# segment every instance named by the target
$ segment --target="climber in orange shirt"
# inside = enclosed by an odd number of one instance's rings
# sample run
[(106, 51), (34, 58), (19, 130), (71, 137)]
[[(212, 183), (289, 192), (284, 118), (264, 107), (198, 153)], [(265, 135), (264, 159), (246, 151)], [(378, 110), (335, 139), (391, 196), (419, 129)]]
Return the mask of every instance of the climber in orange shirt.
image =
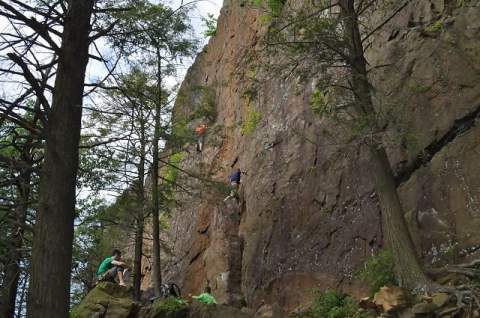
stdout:
[(203, 148), (204, 141), (205, 137), (205, 133), (207, 129), (207, 125), (205, 124), (200, 124), (197, 128), (196, 126), (195, 132), (197, 136), (197, 152), (202, 152)]

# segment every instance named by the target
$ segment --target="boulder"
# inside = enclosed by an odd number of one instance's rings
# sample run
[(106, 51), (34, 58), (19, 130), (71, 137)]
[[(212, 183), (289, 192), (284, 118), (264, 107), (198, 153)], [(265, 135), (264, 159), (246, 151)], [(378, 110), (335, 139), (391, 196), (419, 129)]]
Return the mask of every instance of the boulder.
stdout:
[(432, 296), (432, 303), (439, 307), (442, 307), (446, 305), (450, 299), (450, 295), (449, 295), (446, 293), (434, 293)]
[(90, 318), (94, 317), (103, 318), (128, 318), (134, 315), (137, 307), (130, 295), (130, 289), (108, 282), (102, 282), (96, 286), (93, 290), (88, 293), (81, 303), (73, 308), (70, 315), (73, 318)]
[(403, 308), (408, 304), (408, 298), (406, 292), (402, 288), (396, 287), (385, 286), (380, 289), (380, 291), (375, 294), (374, 299), (374, 303), (378, 306), (382, 308), (385, 312), (389, 312), (395, 310)]
[(267, 305), (265, 304), (259, 308), (255, 316), (255, 317), (262, 318), (272, 318), (274, 317), (272, 305)]
[(154, 302), (150, 308), (148, 315), (144, 316), (147, 318), (189, 318), (189, 311), (188, 304), (182, 300), (174, 298), (169, 298), (167, 299), (160, 299)]
[(236, 308), (220, 305), (207, 305), (197, 302), (191, 303), (189, 318), (247, 318), (251, 318), (252, 316)]
[(423, 303), (418, 303), (413, 306), (412, 311), (416, 316), (422, 316), (422, 317), (426, 316), (428, 317), (434, 314), (434, 313), (439, 307), (433, 303), (429, 303), (421, 302)]

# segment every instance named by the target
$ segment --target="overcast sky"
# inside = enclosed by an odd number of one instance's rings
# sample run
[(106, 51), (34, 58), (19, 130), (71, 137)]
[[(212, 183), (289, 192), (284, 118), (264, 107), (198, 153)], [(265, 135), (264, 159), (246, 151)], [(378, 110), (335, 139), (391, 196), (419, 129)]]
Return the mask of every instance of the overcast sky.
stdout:
[[(190, 12), (190, 16), (192, 24), (196, 37), (201, 40), (199, 49), (201, 50), (206, 43), (207, 45), (208, 39), (204, 37), (205, 25), (201, 18), (207, 18), (209, 14), (213, 14), (216, 19), (220, 12), (220, 10), (223, 4), (223, 0), (200, 0), (196, 5), (195, 9)], [(102, 63), (91, 59), (87, 69), (87, 81), (94, 82), (100, 80), (108, 73)], [(167, 85), (171, 87), (183, 80), (186, 72), (193, 62), (194, 58), (190, 59), (185, 59), (182, 66), (177, 69), (178, 75), (176, 78), (166, 78)], [(160, 0), (161, 3), (167, 4), (176, 9), (182, 2), (186, 3), (193, 0)], [(102, 48), (103, 53), (107, 55), (109, 50), (106, 45), (101, 43), (97, 44)], [(92, 54), (94, 52), (92, 47)]]

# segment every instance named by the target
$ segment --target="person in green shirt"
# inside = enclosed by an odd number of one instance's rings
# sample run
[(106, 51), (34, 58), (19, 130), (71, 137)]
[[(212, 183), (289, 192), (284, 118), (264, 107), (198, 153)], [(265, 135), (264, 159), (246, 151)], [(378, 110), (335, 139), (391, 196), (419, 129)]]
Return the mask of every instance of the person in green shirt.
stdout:
[(111, 257), (105, 258), (101, 263), (97, 271), (97, 276), (99, 281), (107, 281), (114, 282), (117, 277), (120, 286), (126, 286), (124, 279), (124, 269), (130, 267), (126, 263), (122, 261), (121, 257), (121, 253), (119, 249), (114, 249)]
[(198, 296), (192, 296), (192, 298), (208, 305), (212, 305), (217, 304), (216, 300), (215, 299), (211, 293), (211, 289), (208, 285), (205, 289), (204, 293), (203, 293)]

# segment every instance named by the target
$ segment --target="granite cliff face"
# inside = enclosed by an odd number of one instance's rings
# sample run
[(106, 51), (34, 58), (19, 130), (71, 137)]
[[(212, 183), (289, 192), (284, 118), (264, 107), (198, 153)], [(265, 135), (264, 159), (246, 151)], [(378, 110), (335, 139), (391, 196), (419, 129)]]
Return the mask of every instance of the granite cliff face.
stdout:
[[(367, 257), (383, 246), (381, 215), (369, 171), (367, 151), (357, 144), (334, 142), (343, 131), (314, 115), (309, 105), (314, 78), (302, 81), (265, 75), (260, 69), (262, 64), (282, 56), (266, 56), (261, 49), (266, 27), (261, 18), (262, 12), (245, 5), (246, 1), (225, 1), (219, 21), (216, 35), (197, 58), (181, 88), (175, 111), (178, 129), (193, 130), (202, 117), (210, 120), (203, 153), (196, 153), (194, 142), (184, 145), (179, 167), (202, 179), (193, 179), (180, 172), (176, 181), (190, 192), (176, 194), (177, 204), (164, 237), (169, 253), (164, 255), (163, 268), (165, 279), (175, 281), (187, 293), (196, 293), (209, 283), (219, 301), (240, 306), (245, 303), (254, 310), (270, 305), (276, 318), (308, 302), (312, 288), (341, 288), (356, 295), (363, 295), (367, 290), (353, 275)], [(372, 70), (378, 106), (395, 110), (398, 117), (388, 124), (387, 142), (391, 162), (398, 176), (398, 188), (418, 251), (426, 264), (438, 264), (461, 261), (478, 256), (480, 247), (480, 167), (478, 160), (480, 153), (480, 8), (476, 1), (418, 0), (412, 2), (376, 36), (368, 53), (370, 66), (383, 66)], [(224, 189), (206, 179), (224, 183), (235, 164), (243, 171), (239, 202), (232, 200), (223, 203)]]

